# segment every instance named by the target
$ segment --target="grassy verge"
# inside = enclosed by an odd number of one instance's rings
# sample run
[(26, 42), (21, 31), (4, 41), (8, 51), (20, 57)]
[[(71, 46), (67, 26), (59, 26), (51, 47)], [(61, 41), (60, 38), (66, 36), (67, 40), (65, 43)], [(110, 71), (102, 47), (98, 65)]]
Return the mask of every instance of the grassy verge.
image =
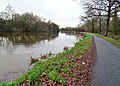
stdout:
[[(83, 66), (85, 65), (84, 61), (82, 64), (78, 64), (76, 63), (80, 60), (78, 59), (82, 59), (84, 54), (88, 52), (89, 48), (90, 48), (93, 41), (93, 37), (88, 33), (84, 33), (86, 34), (86, 37), (82, 40), (76, 43), (74, 47), (69, 50), (66, 51), (62, 53), (56, 55), (56, 57), (51, 58), (46, 61), (40, 61), (36, 62), (34, 67), (31, 70), (27, 71), (29, 72), (17, 80), (13, 82), (8, 83), (4, 82), (0, 84), (0, 86), (44, 86), (48, 85), (53, 86), (64, 86), (68, 85), (69, 82), (68, 81), (70, 78), (71, 76), (71, 80), (72, 79), (76, 72), (74, 71), (80, 71), (80, 70), (85, 68)], [(81, 77), (83, 77), (82, 75), (84, 74), (80, 73), (81, 75)], [(74, 77), (77, 77), (77, 73), (76, 76)]]
[(110, 42), (116, 46), (116, 47), (120, 48), (120, 40), (118, 40), (108, 37), (106, 37), (102, 35), (97, 34), (95, 35), (106, 40)]

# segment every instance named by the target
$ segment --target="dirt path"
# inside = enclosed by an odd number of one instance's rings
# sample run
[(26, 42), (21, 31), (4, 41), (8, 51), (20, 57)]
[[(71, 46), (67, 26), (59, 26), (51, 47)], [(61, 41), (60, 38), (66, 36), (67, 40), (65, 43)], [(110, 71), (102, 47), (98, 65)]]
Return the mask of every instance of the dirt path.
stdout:
[(117, 48), (112, 44), (102, 39), (95, 36), (94, 36), (97, 49), (97, 59), (94, 70), (95, 74), (94, 79), (94, 85), (92, 86), (120, 86), (120, 49)]

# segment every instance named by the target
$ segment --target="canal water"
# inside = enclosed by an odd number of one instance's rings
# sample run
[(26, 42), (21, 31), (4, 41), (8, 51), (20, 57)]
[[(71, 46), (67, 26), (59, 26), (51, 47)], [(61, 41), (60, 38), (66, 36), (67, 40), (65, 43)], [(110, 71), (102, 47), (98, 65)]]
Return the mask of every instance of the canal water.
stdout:
[(36, 58), (40, 57), (41, 54), (46, 54), (44, 53), (53, 52), (51, 53), (56, 54), (63, 51), (64, 46), (71, 47), (73, 47), (75, 42), (79, 41), (80, 38), (81, 40), (81, 36), (77, 35), (73, 32), (65, 33), (61, 33), (62, 32), (58, 33), (0, 33), (0, 82), (4, 82), (3, 81), (9, 82), (14, 80), (18, 78), (28, 71), (30, 67), (30, 60), (31, 62), (30, 56)]

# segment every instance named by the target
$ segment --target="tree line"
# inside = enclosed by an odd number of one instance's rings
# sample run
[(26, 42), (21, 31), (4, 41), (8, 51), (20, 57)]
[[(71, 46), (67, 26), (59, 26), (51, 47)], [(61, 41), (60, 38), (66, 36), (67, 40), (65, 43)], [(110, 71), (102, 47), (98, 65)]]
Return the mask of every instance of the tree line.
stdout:
[(115, 35), (120, 35), (120, 17), (119, 13), (120, 9), (120, 0), (84, 0), (84, 3), (83, 3), (85, 11), (85, 15), (84, 16), (80, 16), (80, 20), (84, 21), (84, 24), (79, 28), (86, 30), (84, 31), (88, 31), (93, 33), (97, 32), (95, 33), (105, 34), (103, 35), (108, 36), (112, 34), (112, 35), (117, 36)]
[(25, 12), (27, 13), (20, 14), (16, 13), (10, 4), (8, 4), (5, 9), (4, 11), (0, 12), (0, 32), (57, 32), (59, 31), (59, 27), (58, 25), (54, 23), (49, 20), (48, 22), (45, 22), (45, 19), (36, 15), (35, 15), (31, 12), (32, 13)]

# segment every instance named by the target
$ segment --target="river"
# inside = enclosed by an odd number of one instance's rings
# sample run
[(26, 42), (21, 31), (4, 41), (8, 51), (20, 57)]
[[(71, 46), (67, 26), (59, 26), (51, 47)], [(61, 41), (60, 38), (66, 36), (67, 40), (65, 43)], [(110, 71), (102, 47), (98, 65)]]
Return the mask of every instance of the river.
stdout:
[(28, 71), (30, 68), (30, 60), (31, 62), (30, 56), (35, 57), (40, 57), (41, 54), (45, 54), (46, 53), (51, 52), (55, 54), (60, 53), (58, 52), (63, 52), (63, 50), (64, 46), (71, 47), (73, 47), (75, 42), (79, 41), (80, 38), (81, 40), (81, 36), (77, 35), (73, 32), (67, 33), (47, 33), (43, 32), (45, 33), (0, 33), (0, 82), (7, 81), (5, 82), (9, 82), (14, 80), (18, 78)]

